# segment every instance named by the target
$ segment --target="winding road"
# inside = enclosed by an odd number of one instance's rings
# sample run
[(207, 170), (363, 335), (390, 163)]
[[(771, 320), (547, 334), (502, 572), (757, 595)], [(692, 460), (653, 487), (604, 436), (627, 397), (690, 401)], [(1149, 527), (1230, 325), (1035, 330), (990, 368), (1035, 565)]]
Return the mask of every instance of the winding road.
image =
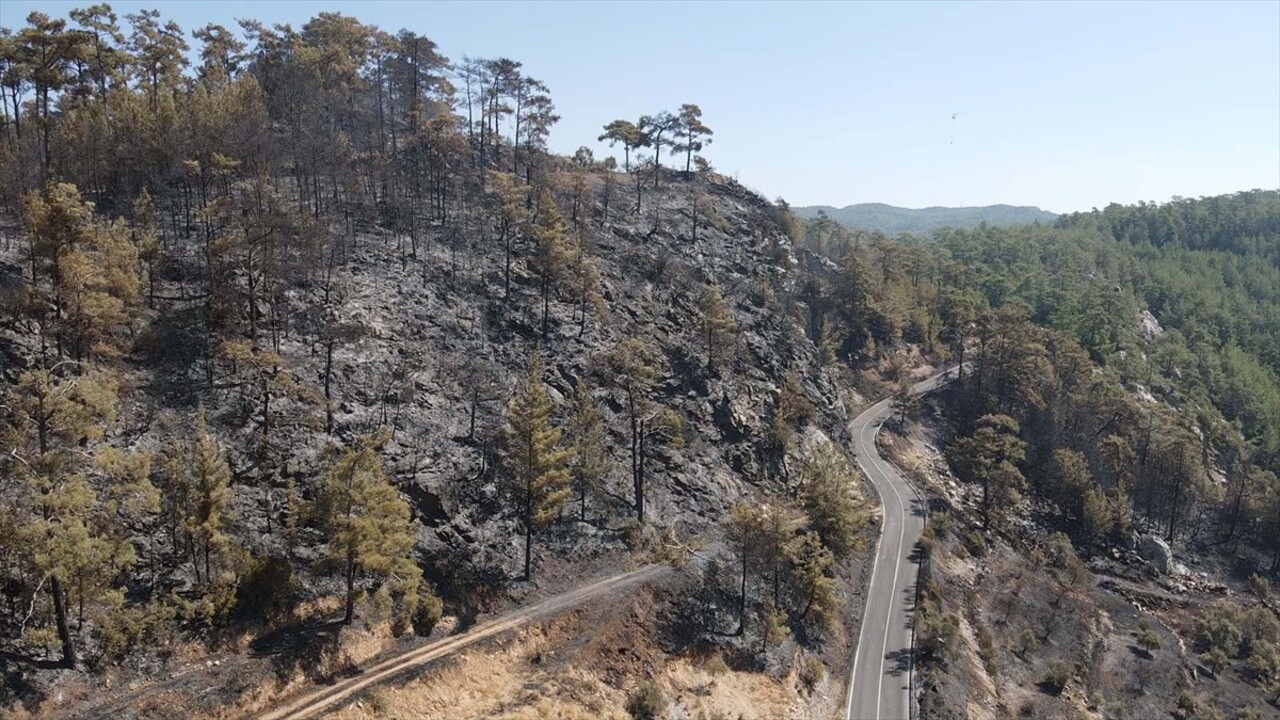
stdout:
[[(892, 415), (895, 406), (891, 397), (871, 406), (850, 424), (858, 463), (879, 493), (883, 513), (864, 613), (845, 706), (845, 720), (909, 720), (911, 711), (910, 685), (913, 668), (912, 616), (915, 602), (917, 570), (917, 545), (926, 520), (924, 501), (894, 467), (877, 453), (875, 438), (881, 426)], [(913, 393), (918, 394), (932, 390), (949, 379), (953, 368), (913, 385)]]

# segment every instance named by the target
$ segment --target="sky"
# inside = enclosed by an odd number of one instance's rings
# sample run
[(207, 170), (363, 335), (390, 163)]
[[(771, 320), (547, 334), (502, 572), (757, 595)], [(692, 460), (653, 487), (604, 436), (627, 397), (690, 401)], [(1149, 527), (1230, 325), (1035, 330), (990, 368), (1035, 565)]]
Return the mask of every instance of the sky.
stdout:
[[(718, 170), (767, 195), (799, 205), (881, 202), (909, 207), (1014, 204), (1064, 212), (1127, 203), (1280, 187), (1280, 2), (899, 2), (458, 2), (254, 0), (111, 2), (120, 15), (152, 6), (187, 30), (212, 22), (234, 27), (236, 17), (298, 26), (320, 11), (339, 11), (392, 32), (404, 27), (432, 38), (449, 58), (506, 56), (523, 62), (526, 73), (547, 83), (562, 119), (551, 133), (551, 149), (566, 153), (586, 144), (600, 157), (611, 151), (595, 139), (608, 121), (698, 103), (716, 136), (704, 154)], [(92, 2), (0, 0), (0, 26), (17, 28), (32, 9), (59, 16)]]

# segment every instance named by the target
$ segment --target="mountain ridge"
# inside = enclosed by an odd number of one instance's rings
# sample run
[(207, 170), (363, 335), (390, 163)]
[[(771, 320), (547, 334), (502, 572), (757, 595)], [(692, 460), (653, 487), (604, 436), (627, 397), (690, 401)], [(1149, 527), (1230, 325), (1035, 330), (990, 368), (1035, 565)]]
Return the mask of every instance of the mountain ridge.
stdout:
[(922, 208), (905, 208), (882, 203), (859, 203), (838, 208), (824, 205), (797, 207), (793, 209), (802, 218), (813, 219), (824, 213), (837, 222), (853, 229), (884, 232), (890, 234), (910, 233), (926, 234), (945, 227), (968, 229), (984, 223), (1001, 226), (1055, 221), (1059, 215), (1035, 206), (1019, 206), (1004, 204), (958, 207), (933, 206)]

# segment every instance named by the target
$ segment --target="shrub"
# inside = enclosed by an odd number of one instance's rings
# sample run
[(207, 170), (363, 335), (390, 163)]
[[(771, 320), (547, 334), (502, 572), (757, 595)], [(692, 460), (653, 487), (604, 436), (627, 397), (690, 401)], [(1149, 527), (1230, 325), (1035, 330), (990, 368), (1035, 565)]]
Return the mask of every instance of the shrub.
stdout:
[(949, 658), (959, 632), (959, 618), (953, 613), (942, 613), (933, 602), (925, 599), (918, 606), (916, 619), (917, 641), (921, 654), (926, 660), (931, 659), (944, 662)]
[(382, 715), (388, 712), (390, 708), (390, 703), (386, 691), (380, 688), (372, 691), (366, 696), (366, 702), (370, 710), (376, 715)]
[(1188, 690), (1182, 690), (1177, 697), (1175, 701), (1175, 716), (1187, 720), (1194, 717), (1198, 704), (1193, 695)]
[(1264, 716), (1260, 710), (1253, 706), (1245, 706), (1240, 709), (1235, 716), (1235, 720), (1263, 720)]
[(247, 572), (236, 590), (235, 614), (244, 619), (271, 622), (292, 608), (297, 596), (297, 584), (292, 575), (292, 566), (286, 558), (274, 556), (253, 557)]
[(1270, 601), (1273, 593), (1273, 591), (1268, 580), (1254, 573), (1249, 576), (1248, 583), (1251, 590), (1257, 597), (1265, 603)]
[(629, 714), (637, 720), (659, 720), (666, 711), (667, 702), (659, 687), (651, 681), (644, 681), (638, 685), (628, 698), (626, 709)]
[(993, 639), (990, 629), (984, 624), (980, 624), (977, 628), (977, 638), (979, 645), (979, 652), (984, 664), (984, 667), (988, 675), (993, 678), (996, 676), (998, 669), (996, 662)]
[(1173, 716), (1179, 720), (1225, 720), (1222, 712), (1213, 706), (1200, 702), (1188, 690), (1182, 690), (1175, 701), (1175, 709)]
[(1062, 693), (1070, 681), (1072, 676), (1071, 668), (1065, 663), (1061, 661), (1054, 661), (1050, 664), (1048, 672), (1042, 682), (1043, 687), (1052, 694), (1057, 695)]
[(810, 655), (805, 657), (801, 662), (798, 671), (798, 678), (806, 691), (811, 693), (824, 676), (825, 672), (825, 668), (822, 662), (816, 657)]
[(93, 615), (93, 636), (97, 643), (97, 652), (85, 659), (93, 669), (99, 670), (106, 666), (120, 661), (143, 646), (153, 650), (166, 647), (173, 641), (175, 610), (170, 604), (156, 601), (144, 604), (126, 605), (121, 592), (108, 593), (101, 611)]
[(429, 636), (442, 617), (443, 611), (443, 605), (439, 597), (425, 589), (420, 589), (418, 603), (412, 618), (412, 623), (415, 634), (422, 636)]
[(1074, 561), (1078, 561), (1074, 548), (1070, 540), (1065, 534), (1059, 532), (1053, 534), (1048, 540), (1045, 553), (1048, 564), (1052, 567), (1059, 570), (1068, 570)]
[(1035, 632), (1029, 628), (1023, 630), (1020, 636), (1019, 640), (1022, 656), (1039, 648), (1040, 643), (1039, 639)]
[(972, 557), (977, 558), (984, 557), (987, 553), (988, 548), (985, 540), (979, 532), (975, 531), (969, 531), (964, 537), (964, 544), (966, 549)]
[(1196, 621), (1192, 632), (1195, 643), (1202, 651), (1206, 652), (1216, 649), (1220, 650), (1229, 657), (1237, 656), (1243, 636), (1239, 628), (1241, 619), (1240, 612), (1233, 605), (1223, 602), (1218, 602), (1206, 609)]
[(947, 537), (954, 530), (956, 523), (953, 515), (947, 511), (939, 511), (930, 517), (929, 527), (937, 538), (941, 539)]
[(1214, 648), (1202, 656), (1202, 660), (1207, 668), (1213, 673), (1214, 677), (1218, 677), (1229, 664), (1230, 660), (1224, 652), (1219, 648)]
[(1272, 645), (1280, 645), (1280, 621), (1273, 612), (1264, 607), (1254, 607), (1245, 612), (1242, 621), (1242, 635), (1247, 651), (1251, 651), (1253, 646), (1259, 642), (1266, 642)]
[(1246, 669), (1253, 678), (1264, 683), (1275, 678), (1280, 672), (1280, 650), (1274, 645), (1264, 640), (1258, 640), (1252, 644), (1250, 653), (1246, 660)]
[(703, 665), (703, 670), (714, 676), (719, 676), (727, 673), (729, 669), (723, 658), (719, 655), (715, 655), (708, 660)]
[(1138, 626), (1137, 643), (1149, 655), (1162, 646), (1162, 641), (1160, 635), (1151, 629), (1145, 621), (1140, 621)]

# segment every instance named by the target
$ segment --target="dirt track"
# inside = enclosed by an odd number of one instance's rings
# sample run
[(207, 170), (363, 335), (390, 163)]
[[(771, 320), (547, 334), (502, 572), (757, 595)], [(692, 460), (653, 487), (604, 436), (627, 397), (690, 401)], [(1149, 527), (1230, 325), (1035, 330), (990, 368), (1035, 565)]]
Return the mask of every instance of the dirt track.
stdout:
[(672, 571), (667, 565), (650, 565), (634, 571), (613, 576), (548, 599), (529, 607), (518, 609), (472, 628), (464, 633), (435, 641), (384, 660), (364, 669), (359, 675), (285, 702), (271, 712), (254, 716), (266, 720), (281, 720), (308, 717), (350, 699), (371, 686), (389, 680), (417, 667), (499, 634), (515, 629), (536, 620), (562, 612), (604, 595), (651, 580)]

